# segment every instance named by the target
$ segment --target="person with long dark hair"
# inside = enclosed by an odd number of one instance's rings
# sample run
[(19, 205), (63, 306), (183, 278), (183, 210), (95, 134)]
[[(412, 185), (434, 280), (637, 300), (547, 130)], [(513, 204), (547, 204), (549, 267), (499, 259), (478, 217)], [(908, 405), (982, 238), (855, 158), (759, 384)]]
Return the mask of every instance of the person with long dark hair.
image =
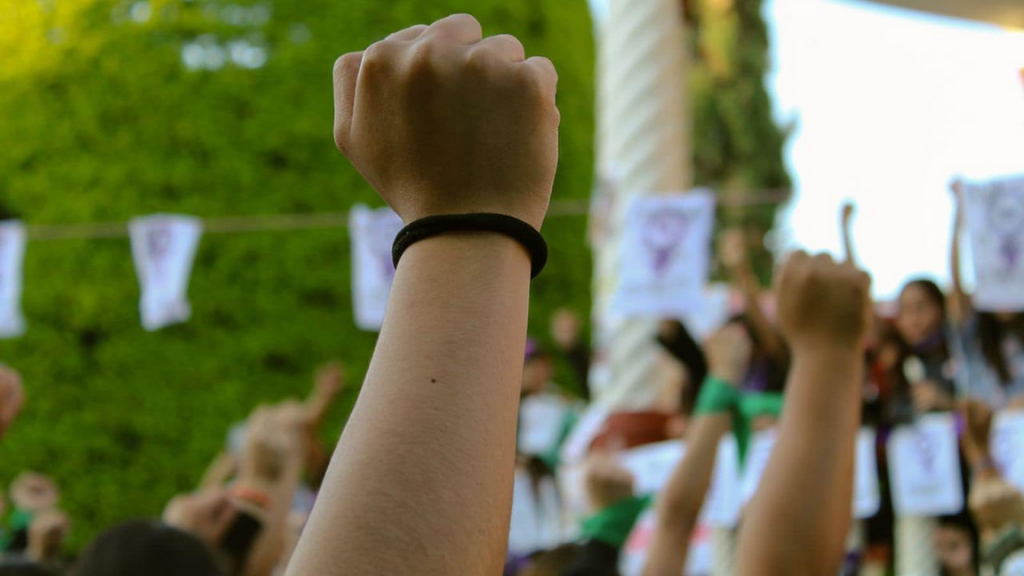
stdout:
[(960, 383), (968, 395), (982, 399), (997, 409), (1008, 407), (1024, 410), (1024, 311), (978, 311), (962, 285), (959, 241), (963, 231), (963, 211), (960, 184), (954, 183), (953, 187), (956, 209), (951, 256), (951, 268), (956, 307), (959, 344), (964, 364)]

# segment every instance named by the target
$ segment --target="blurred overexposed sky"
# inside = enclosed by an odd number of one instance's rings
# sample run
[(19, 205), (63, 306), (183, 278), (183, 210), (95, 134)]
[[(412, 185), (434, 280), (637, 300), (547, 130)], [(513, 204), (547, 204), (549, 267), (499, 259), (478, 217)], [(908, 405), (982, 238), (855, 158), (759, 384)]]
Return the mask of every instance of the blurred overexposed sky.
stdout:
[[(925, 274), (946, 285), (949, 277), (948, 258), (952, 211), (948, 182), (956, 175), (977, 179), (1024, 173), (1024, 32), (1013, 32), (978, 23), (901, 10), (856, 0), (768, 0), (764, 11), (771, 30), (772, 69), (767, 79), (779, 122), (796, 126), (785, 153), (795, 184), (795, 200), (780, 214), (777, 230), (780, 247), (840, 253), (839, 212), (843, 200), (854, 199), (858, 212), (853, 225), (859, 260), (874, 274), (876, 296), (890, 299), (908, 278)], [(590, 0), (596, 18), (607, 13), (607, 0)]]
[(877, 296), (892, 297), (908, 277), (925, 274), (947, 283), (952, 204), (948, 183), (956, 174), (978, 179), (1024, 173), (1024, 84), (1019, 73), (1024, 66), (1024, 33), (1001, 30), (995, 27), (846, 0), (770, 0), (765, 10), (772, 28), (773, 70), (768, 80), (780, 122), (795, 122), (796, 128), (787, 148), (787, 161), (796, 182), (796, 199), (780, 217), (779, 231), (785, 246), (840, 252), (839, 207), (846, 198), (857, 203), (854, 236), (859, 259), (874, 275)]

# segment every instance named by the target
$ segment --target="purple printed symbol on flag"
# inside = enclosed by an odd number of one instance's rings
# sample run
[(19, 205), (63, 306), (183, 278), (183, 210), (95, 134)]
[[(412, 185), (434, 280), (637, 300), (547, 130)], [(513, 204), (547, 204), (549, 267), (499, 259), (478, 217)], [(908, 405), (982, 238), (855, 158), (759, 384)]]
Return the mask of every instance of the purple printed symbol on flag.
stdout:
[(171, 230), (166, 226), (160, 226), (149, 229), (146, 239), (146, 249), (153, 263), (154, 276), (158, 277), (162, 277), (164, 273), (164, 263), (170, 247), (171, 241)]
[(646, 222), (642, 232), (643, 243), (649, 254), (655, 275), (660, 277), (665, 274), (676, 251), (681, 247), (689, 229), (692, 218), (691, 214), (680, 210), (665, 210), (648, 213), (645, 218)]

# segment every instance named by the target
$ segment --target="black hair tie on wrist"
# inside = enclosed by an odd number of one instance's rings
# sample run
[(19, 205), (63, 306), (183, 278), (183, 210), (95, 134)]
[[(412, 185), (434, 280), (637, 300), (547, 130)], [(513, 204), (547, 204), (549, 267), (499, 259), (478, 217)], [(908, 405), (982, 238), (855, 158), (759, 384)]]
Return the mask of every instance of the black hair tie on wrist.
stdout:
[(394, 242), (392, 251), (393, 261), (396, 268), (404, 252), (414, 243), (438, 235), (451, 232), (493, 232), (505, 235), (518, 241), (530, 254), (532, 265), (531, 278), (536, 277), (545, 267), (548, 256), (547, 244), (540, 233), (527, 223), (508, 215), (488, 213), (472, 213), (468, 214), (440, 215), (430, 216), (411, 222), (399, 232)]

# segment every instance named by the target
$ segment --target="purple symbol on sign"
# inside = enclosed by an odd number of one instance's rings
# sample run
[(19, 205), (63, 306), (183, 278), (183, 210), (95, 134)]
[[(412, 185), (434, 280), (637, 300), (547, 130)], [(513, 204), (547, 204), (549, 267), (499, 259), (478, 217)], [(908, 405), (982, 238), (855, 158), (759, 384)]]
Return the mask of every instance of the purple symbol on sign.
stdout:
[(665, 273), (674, 253), (681, 245), (686, 236), (692, 218), (690, 214), (680, 210), (662, 210), (648, 213), (642, 233), (644, 245), (650, 253), (655, 275), (660, 276)]
[(146, 241), (147, 251), (153, 264), (154, 277), (163, 277), (164, 267), (164, 260), (169, 250), (171, 242), (171, 232), (169, 228), (165, 226), (160, 226), (152, 228), (148, 231)]
[(919, 431), (913, 435), (917, 451), (918, 458), (924, 473), (931, 473), (935, 469), (936, 451), (933, 440), (925, 431)]
[(999, 237), (999, 254), (1006, 272), (1013, 273), (1020, 263), (1022, 250), (1021, 244), (1022, 240), (1021, 234), (1024, 229), (1024, 203), (1020, 194), (1016, 194), (1007, 186), (1000, 185), (995, 187), (989, 201), (988, 218), (991, 228)]

